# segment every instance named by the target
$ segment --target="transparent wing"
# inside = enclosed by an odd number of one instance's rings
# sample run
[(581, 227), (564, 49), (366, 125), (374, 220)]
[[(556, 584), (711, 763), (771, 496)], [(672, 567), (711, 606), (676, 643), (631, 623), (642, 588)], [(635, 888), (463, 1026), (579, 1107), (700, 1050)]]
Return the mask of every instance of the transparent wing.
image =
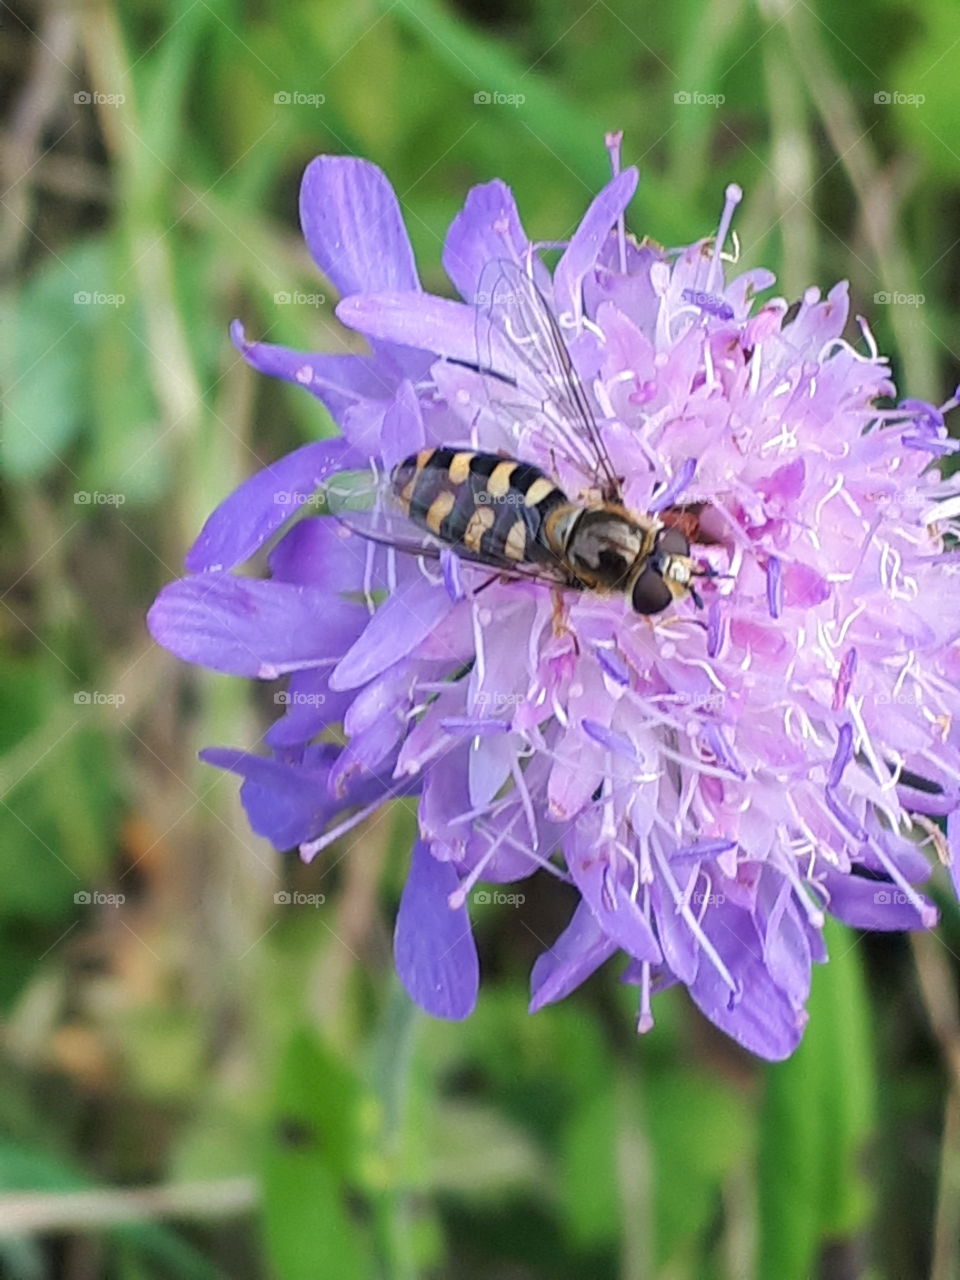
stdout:
[(460, 560), (494, 570), (497, 576), (518, 580), (539, 582), (552, 586), (571, 587), (570, 575), (558, 560), (555, 564), (530, 564), (475, 552), (461, 543), (446, 541), (421, 528), (403, 512), (394, 493), (388, 476), (374, 477), (371, 473), (353, 472), (333, 476), (324, 489), (324, 505), (345, 527), (369, 540), (404, 553), (440, 561), (444, 551), (450, 551)]
[[(483, 268), (477, 296), (477, 372), (488, 375), (489, 408), (517, 441), (518, 451), (523, 449), (526, 425), (532, 420), (548, 451), (563, 457), (585, 477), (589, 487), (599, 487), (610, 501), (619, 498), (620, 486), (587, 398), (556, 320), (535, 282), (516, 263), (497, 259)], [(496, 368), (504, 338), (518, 363), (519, 369), (511, 371)]]

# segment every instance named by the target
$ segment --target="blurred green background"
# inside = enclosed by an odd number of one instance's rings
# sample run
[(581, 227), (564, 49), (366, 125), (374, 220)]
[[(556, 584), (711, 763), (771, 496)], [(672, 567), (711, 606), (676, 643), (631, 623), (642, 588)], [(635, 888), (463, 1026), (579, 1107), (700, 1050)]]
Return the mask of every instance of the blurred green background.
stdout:
[[(959, 379), (960, 18), (953, 0), (914, 3), (572, 0), (295, 0), (287, 5), (219, 0), (1, 6), (3, 475), (0, 751), (0, 1273), (18, 1280), (169, 1277), (423, 1277), (508, 1280), (955, 1278), (960, 1272), (960, 1022), (956, 992), (960, 915), (941, 885), (942, 926), (936, 938), (861, 938), (831, 930), (832, 965), (817, 972), (808, 1036), (793, 1061), (769, 1068), (738, 1053), (674, 991), (656, 1000), (657, 1029), (642, 1041), (632, 1033), (633, 998), (606, 969), (565, 1004), (529, 1018), (525, 1009), (531, 959), (564, 926), (571, 902), (553, 879), (529, 881), (524, 905), (477, 911), (484, 983), (477, 1015), (457, 1026), (413, 1014), (391, 975), (391, 932), (413, 823), (409, 811), (388, 811), (354, 843), (305, 870), (249, 835), (234, 780), (195, 762), (204, 743), (255, 744), (273, 712), (272, 690), (184, 668), (149, 643), (142, 616), (215, 503), (255, 468), (332, 427), (315, 400), (248, 371), (227, 342), (227, 322), (239, 314), (252, 337), (333, 351), (350, 345), (297, 233), (296, 198), (301, 169), (318, 152), (356, 153), (378, 161), (396, 185), (427, 287), (442, 291), (441, 238), (471, 184), (499, 175), (512, 185), (534, 238), (564, 238), (608, 173), (604, 131), (624, 129), (624, 161), (643, 170), (631, 228), (672, 246), (712, 232), (729, 180), (747, 193), (736, 220), (744, 264), (773, 266), (785, 296), (846, 276), (906, 394), (943, 400)], [(275, 904), (282, 889), (325, 896), (321, 906)], [(521, 105), (476, 102), (482, 92), (524, 97)]]

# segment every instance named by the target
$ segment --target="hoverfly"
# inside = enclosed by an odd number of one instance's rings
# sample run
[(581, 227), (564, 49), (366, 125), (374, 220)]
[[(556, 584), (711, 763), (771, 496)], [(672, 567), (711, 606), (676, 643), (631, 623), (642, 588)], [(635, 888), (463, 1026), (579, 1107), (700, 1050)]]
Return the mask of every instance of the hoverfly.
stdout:
[[(713, 575), (695, 567), (681, 511), (672, 509), (660, 516), (632, 512), (622, 502), (621, 486), (557, 321), (533, 279), (511, 261), (496, 261), (486, 269), (479, 294), (489, 304), (478, 312), (477, 363), (448, 359), (475, 374), (485, 388), (481, 411), (491, 414), (520, 453), (527, 429), (555, 462), (560, 458), (585, 481), (582, 495), (574, 501), (544, 469), (509, 453), (491, 453), (465, 446), (425, 448), (398, 463), (381, 484), (378, 509), (337, 513), (341, 520), (366, 538), (421, 555), (438, 557), (447, 547), (459, 558), (495, 569), (499, 577), (541, 581), (562, 589), (624, 594), (637, 614), (653, 615), (688, 595), (702, 608), (694, 579)], [(488, 390), (495, 384), (508, 399), (493, 399)], [(509, 352), (509, 373), (495, 366)], [(493, 276), (491, 290), (481, 288)]]

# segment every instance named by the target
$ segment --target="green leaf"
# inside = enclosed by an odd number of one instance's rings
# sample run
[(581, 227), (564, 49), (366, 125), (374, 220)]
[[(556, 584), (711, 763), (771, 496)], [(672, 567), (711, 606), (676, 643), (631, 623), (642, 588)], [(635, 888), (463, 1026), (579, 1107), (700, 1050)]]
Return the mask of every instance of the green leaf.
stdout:
[(350, 1218), (345, 1202), (348, 1175), (355, 1164), (358, 1142), (359, 1087), (355, 1077), (310, 1030), (295, 1032), (283, 1059), (262, 1163), (266, 1246), (276, 1274), (284, 1280), (309, 1280), (328, 1275), (348, 1280), (363, 1280), (371, 1274), (371, 1264), (358, 1229)]
[(603, 144), (604, 122), (593, 115), (591, 102), (576, 106), (543, 75), (533, 71), (504, 43), (495, 41), (456, 18), (434, 0), (417, 0), (409, 5), (389, 6), (389, 11), (409, 32), (432, 48), (435, 56), (462, 84), (466, 103), (472, 95), (498, 93), (523, 97), (518, 106), (473, 100), (477, 125), (487, 121), (491, 111), (515, 113), (516, 117), (502, 116), (504, 130), (515, 130), (524, 123), (543, 144), (553, 149), (573, 171), (596, 190), (609, 176), (609, 166)]
[(558, 1178), (561, 1216), (574, 1243), (581, 1249), (601, 1246), (617, 1239), (620, 1225), (620, 1211), (616, 1164), (618, 1125), (615, 1093), (612, 1088), (603, 1088), (592, 1096), (587, 1096), (572, 1116), (564, 1135), (562, 1157)]
[(108, 270), (107, 242), (89, 240), (48, 259), (24, 284), (17, 299), (6, 303), (1, 315), (4, 335), (6, 393), (0, 437), (0, 466), (11, 477), (19, 480), (36, 477), (60, 462), (84, 421), (90, 337), (109, 304), (105, 299), (120, 297)]
[(870, 1207), (870, 1188), (859, 1166), (864, 1146), (874, 1124), (875, 1081), (869, 1029), (869, 1012), (859, 957), (851, 932), (830, 921), (824, 933), (832, 955), (828, 964), (816, 967), (809, 1005), (810, 1021), (802, 1043), (789, 1061), (769, 1067), (762, 1109), (759, 1163), (760, 1233), (760, 1274), (787, 1280), (805, 1280), (815, 1272), (818, 1247), (827, 1239), (851, 1235), (863, 1224)]
[(654, 1221), (658, 1260), (664, 1265), (691, 1247), (707, 1230), (718, 1209), (724, 1180), (754, 1145), (753, 1121), (743, 1096), (717, 1077), (673, 1066), (666, 1066), (645, 1083), (647, 1123), (654, 1173)]

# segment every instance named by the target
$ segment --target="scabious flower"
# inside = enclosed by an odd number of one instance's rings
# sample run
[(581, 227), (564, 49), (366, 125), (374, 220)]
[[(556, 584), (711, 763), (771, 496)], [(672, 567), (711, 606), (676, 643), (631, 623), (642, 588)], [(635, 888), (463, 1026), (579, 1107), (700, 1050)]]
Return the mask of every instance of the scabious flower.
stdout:
[[(181, 658), (241, 677), (289, 680), (282, 714), (265, 735), (266, 752), (213, 748), (203, 758), (243, 777), (242, 799), (254, 831), (309, 861), (395, 795), (416, 796), (419, 828), (396, 924), (395, 961), (412, 998), (437, 1017), (464, 1018), (476, 1002), (479, 967), (467, 909), (475, 884), (514, 882), (542, 869), (568, 882), (579, 895), (570, 923), (532, 968), (532, 1010), (564, 997), (614, 954), (626, 953), (624, 980), (639, 987), (639, 1030), (652, 1026), (651, 995), (680, 982), (709, 1019), (758, 1056), (786, 1058), (801, 1038), (813, 961), (825, 961), (824, 912), (858, 929), (932, 928), (938, 913), (915, 886), (931, 876), (932, 851), (952, 864), (938, 823), (960, 807), (960, 595), (950, 587), (957, 498), (934, 464), (951, 449), (940, 406), (895, 400), (889, 369), (862, 318), (856, 344), (847, 340), (848, 286), (756, 302), (775, 280), (765, 269), (730, 275), (725, 245), (739, 190), (729, 187), (718, 234), (677, 251), (624, 235), (624, 215), (638, 180), (609, 138), (615, 176), (593, 201), (550, 273), (524, 231), (511, 191), (497, 180), (473, 188), (447, 235), (442, 262), (462, 302), (423, 292), (396, 199), (382, 172), (362, 159), (321, 156), (306, 169), (301, 196), (302, 228), (316, 263), (341, 296), (337, 317), (368, 340), (370, 355), (312, 354), (250, 341), (237, 323), (233, 341), (254, 368), (303, 386), (330, 410), (343, 436), (308, 444), (248, 480), (212, 514), (185, 561), (190, 575), (163, 590), (149, 616), (153, 636)], [(493, 261), (532, 272), (563, 333), (631, 509), (642, 513), (698, 503), (705, 609), (686, 599), (651, 620), (633, 613), (626, 598), (567, 592), (559, 626), (551, 590), (447, 558), (443, 569), (370, 542), (308, 501), (333, 473), (376, 464), (382, 473), (423, 446), (461, 444), (550, 466), (541, 408), (518, 402), (512, 424), (490, 406), (523, 371), (508, 342), (497, 347), (493, 379), (476, 347), (490, 309), (482, 287)], [(273, 538), (267, 578), (236, 572)], [(554, 459), (556, 480), (574, 497), (577, 480)]]

